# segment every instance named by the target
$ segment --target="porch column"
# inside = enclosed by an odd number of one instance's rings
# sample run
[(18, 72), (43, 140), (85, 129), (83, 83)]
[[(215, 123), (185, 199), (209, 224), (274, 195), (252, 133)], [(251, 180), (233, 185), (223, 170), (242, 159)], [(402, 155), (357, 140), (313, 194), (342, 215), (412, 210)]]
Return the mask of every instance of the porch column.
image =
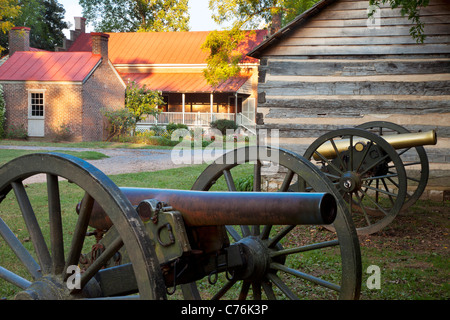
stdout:
[(185, 124), (185, 93), (182, 93), (182, 123)]
[(214, 121), (213, 120), (213, 93), (211, 93), (210, 96), (210, 114), (211, 112), (210, 118), (210, 122)]
[(238, 100), (238, 94), (236, 91), (235, 96), (235, 122), (237, 122), (237, 116)]

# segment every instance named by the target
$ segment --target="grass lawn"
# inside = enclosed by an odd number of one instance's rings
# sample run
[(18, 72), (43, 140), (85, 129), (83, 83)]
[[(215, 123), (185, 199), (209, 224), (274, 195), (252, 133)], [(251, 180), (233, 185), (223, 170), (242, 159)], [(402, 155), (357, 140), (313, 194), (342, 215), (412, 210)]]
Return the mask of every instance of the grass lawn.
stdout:
[(51, 142), (39, 141), (17, 140), (9, 140), (5, 139), (0, 141), (0, 145), (17, 146), (31, 146), (50, 147), (73, 148), (81, 148), (104, 149), (119, 148), (142, 149), (171, 149), (174, 147), (166, 146), (161, 146), (140, 144), (132, 143), (110, 142), (103, 141), (83, 142)]
[[(0, 166), (18, 157), (32, 153), (43, 152), (48, 152), (44, 150), (27, 150), (5, 149), (0, 149)], [(51, 152), (57, 152), (72, 155), (85, 160), (97, 160), (105, 158), (108, 158), (108, 156), (102, 153), (94, 151), (75, 151), (57, 150)]]
[[(449, 214), (450, 202), (441, 202), (420, 201), (405, 213), (401, 213), (387, 228), (376, 234), (360, 238), (363, 274), (361, 299), (370, 300), (420, 300), (424, 299), (439, 300), (450, 300), (449, 269)], [(163, 171), (109, 176), (119, 187), (143, 187), (175, 189), (189, 189), (206, 166), (200, 165), (191, 167), (172, 169)], [(83, 191), (67, 181), (60, 182), (63, 212), (65, 243), (70, 241), (76, 220), (75, 205), (82, 199)], [(14, 195), (11, 191), (0, 205), (0, 216), (10, 227), (24, 245), (32, 251), (32, 247)], [(47, 198), (43, 184), (29, 184), (26, 189), (44, 233), (48, 225)], [(339, 258), (339, 253), (331, 251), (331, 256), (325, 257), (315, 254), (307, 255), (298, 263), (312, 269), (325, 263), (329, 268), (333, 268)], [(0, 239), (0, 266), (26, 276), (15, 256)], [(381, 273), (381, 287), (377, 289), (368, 289), (371, 274), (366, 271), (372, 265), (379, 266)], [(308, 228), (295, 234), (296, 241), (312, 236), (327, 236), (330, 232), (322, 228)], [(0, 279), (0, 297), (12, 297), (16, 289)], [(248, 168), (238, 166), (243, 171), (232, 175), (245, 177)], [(209, 291), (211, 286), (204, 281), (200, 286), (200, 290)], [(219, 180), (216, 188), (226, 190), (225, 181)], [(314, 299), (309, 293), (305, 293), (304, 299)]]

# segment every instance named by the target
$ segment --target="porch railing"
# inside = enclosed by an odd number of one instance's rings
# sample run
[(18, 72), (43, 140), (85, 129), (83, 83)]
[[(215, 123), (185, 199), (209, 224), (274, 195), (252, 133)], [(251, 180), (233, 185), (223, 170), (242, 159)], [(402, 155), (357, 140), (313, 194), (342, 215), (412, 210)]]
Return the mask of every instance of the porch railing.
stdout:
[(138, 123), (138, 127), (146, 127), (154, 125), (166, 125), (170, 123), (178, 123), (185, 124), (189, 126), (201, 126), (208, 127), (212, 121), (221, 119), (225, 119), (235, 121), (235, 113), (204, 113), (196, 112), (198, 113), (188, 112), (163, 112), (156, 116), (149, 116), (145, 119)]
[(236, 123), (238, 126), (242, 126), (243, 127), (252, 133), (256, 135), (256, 123), (252, 120), (246, 116), (241, 113), (239, 113), (238, 115), (237, 113)]

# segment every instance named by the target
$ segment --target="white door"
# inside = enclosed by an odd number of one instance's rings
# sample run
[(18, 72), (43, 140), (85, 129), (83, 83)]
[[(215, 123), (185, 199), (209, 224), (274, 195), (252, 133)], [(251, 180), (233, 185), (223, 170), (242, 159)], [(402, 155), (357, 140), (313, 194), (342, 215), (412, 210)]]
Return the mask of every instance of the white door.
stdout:
[(45, 133), (45, 110), (44, 92), (40, 91), (34, 92), (29, 92), (29, 100), (28, 129), (28, 136), (33, 137), (44, 137)]

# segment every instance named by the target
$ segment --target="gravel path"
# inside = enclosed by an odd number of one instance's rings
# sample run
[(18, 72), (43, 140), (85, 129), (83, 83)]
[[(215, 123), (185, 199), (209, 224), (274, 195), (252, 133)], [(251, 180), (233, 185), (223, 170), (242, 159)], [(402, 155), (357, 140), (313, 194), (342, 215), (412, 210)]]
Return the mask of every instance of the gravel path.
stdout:
[[(2, 149), (42, 150), (51, 151), (61, 150), (78, 151), (96, 151), (106, 155), (110, 158), (106, 158), (98, 160), (85, 160), (90, 163), (106, 174), (111, 175), (125, 173), (132, 173), (156, 171), (185, 166), (190, 164), (177, 163), (176, 159), (173, 159), (172, 150), (160, 149), (102, 149), (80, 148), (43, 147), (21, 146), (0, 146), (0, 153)], [(43, 180), (42, 175), (37, 175), (26, 180), (27, 183), (39, 182)]]

